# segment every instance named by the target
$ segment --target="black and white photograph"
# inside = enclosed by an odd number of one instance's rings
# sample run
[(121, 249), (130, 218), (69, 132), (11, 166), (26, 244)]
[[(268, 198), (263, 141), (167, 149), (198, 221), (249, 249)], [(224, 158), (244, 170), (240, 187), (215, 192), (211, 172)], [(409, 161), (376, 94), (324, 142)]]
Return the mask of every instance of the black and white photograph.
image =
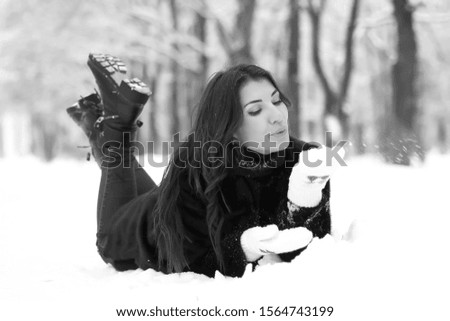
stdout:
[(7, 0), (0, 0), (0, 319), (5, 320), (212, 320), (449, 320), (450, 222), (450, 1), (443, 0)]

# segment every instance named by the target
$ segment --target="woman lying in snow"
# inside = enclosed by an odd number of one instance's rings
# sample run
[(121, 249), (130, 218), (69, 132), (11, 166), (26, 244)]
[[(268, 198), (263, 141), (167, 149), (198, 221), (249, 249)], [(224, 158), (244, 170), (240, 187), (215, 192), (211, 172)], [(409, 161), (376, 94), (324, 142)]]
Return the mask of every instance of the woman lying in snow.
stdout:
[[(175, 149), (160, 185), (156, 185), (133, 156), (133, 143), (139, 123), (138, 118), (150, 94), (148, 87), (138, 79), (126, 79), (126, 67), (119, 58), (102, 54), (90, 54), (88, 64), (98, 85), (101, 98), (94, 94), (79, 100), (68, 112), (89, 138), (93, 154), (102, 171), (97, 211), (97, 247), (102, 258), (119, 270), (151, 268), (166, 273), (191, 271), (213, 277), (217, 271), (229, 276), (242, 276), (248, 263), (255, 265), (266, 255), (288, 262), (301, 253), (314, 237), (322, 237), (329, 233), (331, 226), (329, 201), (330, 195), (329, 177), (333, 168), (324, 164), (327, 148), (305, 143), (290, 136), (288, 130), (288, 101), (268, 71), (254, 65), (239, 65), (217, 73), (210, 79), (200, 99), (193, 129), (187, 140)], [(308, 166), (304, 160), (309, 159), (319, 161), (320, 166)]]

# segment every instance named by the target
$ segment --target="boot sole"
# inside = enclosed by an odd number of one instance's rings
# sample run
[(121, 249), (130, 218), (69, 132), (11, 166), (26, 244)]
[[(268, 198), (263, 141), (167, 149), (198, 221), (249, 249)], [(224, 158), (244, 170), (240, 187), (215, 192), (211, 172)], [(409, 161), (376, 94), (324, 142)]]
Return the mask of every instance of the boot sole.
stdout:
[[(96, 54), (90, 53), (87, 62), (88, 66), (94, 74), (95, 77), (98, 74), (102, 75), (107, 81), (111, 91), (119, 91), (120, 78), (124, 78), (127, 72), (126, 66), (120, 58), (107, 54)], [(116, 77), (113, 76), (116, 75)]]
[(95, 76), (98, 74), (102, 75), (107, 81), (110, 90), (116, 92), (132, 103), (145, 104), (151, 92), (147, 85), (137, 78), (129, 79), (123, 79), (120, 84), (112, 77), (118, 73), (125, 75), (127, 71), (126, 66), (120, 58), (107, 54), (96, 54), (90, 53), (87, 64)]

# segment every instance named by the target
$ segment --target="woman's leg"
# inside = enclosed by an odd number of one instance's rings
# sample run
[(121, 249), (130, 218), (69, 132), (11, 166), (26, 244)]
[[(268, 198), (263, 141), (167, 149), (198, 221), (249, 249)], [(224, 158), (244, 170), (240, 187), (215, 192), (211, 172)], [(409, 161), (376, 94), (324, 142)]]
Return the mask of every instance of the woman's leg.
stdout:
[(105, 242), (116, 217), (120, 209), (125, 207), (130, 203), (138, 196), (135, 171), (135, 164), (132, 162), (124, 166), (101, 167), (102, 172), (98, 196), (97, 215), (97, 246), (99, 254), (105, 262), (113, 265), (117, 270), (121, 271), (138, 268), (134, 260), (117, 260), (104, 254)]
[(157, 185), (142, 166), (138, 163), (138, 162), (134, 157), (134, 162), (136, 163), (135, 170), (136, 186), (137, 190), (137, 194), (138, 196), (143, 194), (157, 187)]
[[(139, 169), (139, 165), (133, 155), (133, 145), (138, 127), (138, 118), (150, 94), (149, 88), (137, 78), (129, 80), (124, 78), (127, 69), (119, 58), (102, 54), (89, 54), (88, 65), (94, 76), (99, 89), (103, 105), (103, 114), (94, 124), (96, 136), (95, 145), (99, 155), (96, 159), (101, 168), (102, 172), (98, 198), (97, 215), (97, 244), (101, 256), (109, 263), (110, 258), (105, 258), (102, 252), (108, 234), (120, 209), (125, 207), (129, 203), (143, 193), (151, 189), (156, 184)], [(124, 262), (124, 267), (128, 267), (128, 262)]]
[(97, 210), (97, 235), (102, 234), (104, 231), (105, 226), (109, 226), (114, 215), (117, 210), (138, 196), (134, 163), (129, 166), (105, 167), (103, 166), (99, 190)]
[(150, 177), (145, 170), (132, 155), (131, 157), (131, 163), (127, 166), (110, 167), (102, 168), (102, 173), (98, 197), (97, 218), (97, 233), (103, 232), (103, 227), (109, 225), (109, 219), (118, 209), (137, 197), (152, 190), (157, 187), (156, 183)]
[(157, 185), (148, 174), (143, 167), (137, 167), (135, 170), (136, 183), (137, 193), (138, 196), (143, 194), (157, 187)]
[[(105, 262), (113, 265), (116, 270), (123, 271), (137, 268), (138, 264), (134, 256), (125, 259), (129, 254), (129, 248), (122, 246), (135, 239), (136, 229), (128, 227), (127, 232), (121, 227), (126, 226), (131, 222), (137, 222), (132, 218), (140, 213), (139, 207), (143, 204), (147, 204), (155, 194), (150, 192), (156, 187), (156, 184), (139, 164), (136, 159), (129, 150), (124, 150), (125, 157), (119, 157), (121, 161), (116, 166), (102, 167), (102, 172), (98, 198), (97, 225), (97, 246), (99, 254)], [(123, 238), (125, 243), (121, 241), (117, 242), (116, 238)]]

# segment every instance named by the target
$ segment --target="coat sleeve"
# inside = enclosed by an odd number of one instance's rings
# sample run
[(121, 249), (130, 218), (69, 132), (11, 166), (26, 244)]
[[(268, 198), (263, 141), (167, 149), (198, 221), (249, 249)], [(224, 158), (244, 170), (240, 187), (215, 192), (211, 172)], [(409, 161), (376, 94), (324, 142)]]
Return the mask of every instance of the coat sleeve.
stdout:
[[(279, 218), (282, 229), (297, 227), (305, 227), (311, 231), (314, 237), (322, 238), (331, 231), (330, 202), (330, 183), (329, 181), (322, 191), (322, 198), (319, 204), (315, 207), (310, 208), (304, 207), (300, 207), (292, 203), (288, 200), (287, 212), (282, 212)], [(293, 259), (305, 249), (305, 248), (291, 252), (285, 253), (279, 255), (283, 261), (290, 261)]]

